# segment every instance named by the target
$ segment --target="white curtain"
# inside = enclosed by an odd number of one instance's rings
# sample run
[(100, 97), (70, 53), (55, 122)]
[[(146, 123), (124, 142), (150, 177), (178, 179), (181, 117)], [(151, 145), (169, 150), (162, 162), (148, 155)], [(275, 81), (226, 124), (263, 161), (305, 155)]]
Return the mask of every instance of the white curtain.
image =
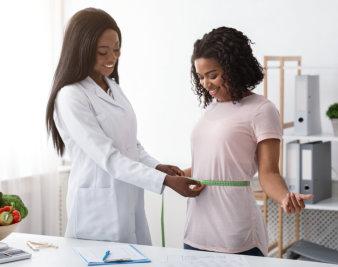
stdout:
[(62, 39), (63, 1), (43, 0), (34, 0), (28, 1), (22, 0), (20, 1), (2, 1), (0, 5), (1, 10), (0, 25), (1, 40), (0, 45), (0, 56), (1, 60), (0, 69), (1, 76), (0, 95), (0, 121), (1, 125), (0, 136), (0, 191), (6, 194), (15, 194), (20, 196), (29, 210), (29, 215), (20, 223), (18, 231), (29, 233), (59, 235), (59, 189), (58, 168), (59, 160), (50, 142), (47, 142), (47, 137), (45, 123), (45, 111)]

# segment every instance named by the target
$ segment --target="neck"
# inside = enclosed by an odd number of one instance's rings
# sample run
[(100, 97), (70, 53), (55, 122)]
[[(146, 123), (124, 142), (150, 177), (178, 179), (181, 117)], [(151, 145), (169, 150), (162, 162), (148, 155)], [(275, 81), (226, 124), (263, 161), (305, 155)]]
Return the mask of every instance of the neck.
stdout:
[[(232, 101), (231, 97), (229, 95), (225, 96), (225, 97), (221, 99), (217, 99), (217, 102), (227, 102)], [(250, 91), (248, 90), (244, 93), (243, 94), (243, 98), (245, 97), (254, 94)]]
[(97, 85), (98, 84), (106, 93), (109, 87), (103, 75), (97, 76), (99, 75), (89, 75), (94, 81)]

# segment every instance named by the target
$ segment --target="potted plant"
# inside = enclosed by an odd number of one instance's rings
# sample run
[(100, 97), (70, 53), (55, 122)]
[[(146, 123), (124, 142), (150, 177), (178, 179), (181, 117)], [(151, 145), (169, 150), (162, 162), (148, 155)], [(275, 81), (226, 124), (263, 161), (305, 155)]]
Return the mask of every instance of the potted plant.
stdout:
[(330, 105), (326, 113), (326, 114), (331, 120), (333, 128), (334, 134), (336, 136), (338, 136), (338, 103), (333, 103), (335, 104)]

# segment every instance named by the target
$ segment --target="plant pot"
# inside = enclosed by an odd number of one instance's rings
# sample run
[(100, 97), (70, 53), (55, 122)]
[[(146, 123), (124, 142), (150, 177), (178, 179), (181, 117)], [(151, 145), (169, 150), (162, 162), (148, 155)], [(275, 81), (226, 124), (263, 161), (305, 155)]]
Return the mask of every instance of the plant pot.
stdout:
[(338, 136), (338, 118), (334, 118), (336, 119), (331, 119), (331, 121), (332, 123), (334, 136)]

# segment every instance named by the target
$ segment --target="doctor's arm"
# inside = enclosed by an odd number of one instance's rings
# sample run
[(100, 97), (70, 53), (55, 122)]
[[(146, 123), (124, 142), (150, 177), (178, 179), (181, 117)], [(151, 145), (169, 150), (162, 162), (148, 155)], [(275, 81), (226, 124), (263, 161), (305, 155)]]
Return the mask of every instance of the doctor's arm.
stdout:
[(258, 171), (260, 183), (263, 190), (267, 195), (269, 197), (280, 204), (286, 213), (297, 213), (305, 208), (304, 200), (313, 198), (313, 195), (298, 194), (289, 192), (285, 183), (284, 179), (280, 176), (278, 163), (279, 161), (279, 157), (280, 141), (277, 139), (266, 139), (258, 143), (257, 153), (258, 161)]
[(152, 157), (146, 152), (144, 148), (138, 140), (137, 142), (137, 148), (139, 156), (139, 161), (148, 166), (152, 168), (154, 168), (158, 165), (160, 164), (156, 159)]
[(191, 168), (186, 168), (188, 169), (184, 169), (184, 176), (187, 177), (192, 177), (191, 170)]
[(163, 189), (163, 184), (170, 187), (182, 195), (190, 197), (198, 195), (188, 185), (195, 181), (188, 181), (184, 178), (167, 175), (159, 171), (149, 167), (142, 163), (133, 160), (125, 156), (117, 149), (114, 146), (113, 140), (104, 133), (91, 109), (88, 99), (84, 92), (75, 86), (68, 86), (59, 91), (56, 101), (55, 108), (54, 119), (58, 126), (58, 131), (65, 131), (76, 145), (99, 166), (107, 172), (113, 178), (157, 193), (161, 193)]
[[(198, 196), (205, 186), (201, 184), (197, 181), (192, 180), (179, 176), (171, 176), (167, 175), (165, 179), (163, 184), (169, 187), (175, 191), (183, 196), (190, 197), (194, 197)], [(192, 186), (194, 187), (189, 187)]]
[(152, 168), (154, 168), (169, 175), (171, 175), (176, 176), (174, 175), (184, 176), (184, 172), (179, 168), (176, 166), (164, 164), (162, 164), (152, 157), (146, 152), (144, 148), (140, 143), (138, 140), (137, 145), (137, 147), (139, 155), (139, 161)]

